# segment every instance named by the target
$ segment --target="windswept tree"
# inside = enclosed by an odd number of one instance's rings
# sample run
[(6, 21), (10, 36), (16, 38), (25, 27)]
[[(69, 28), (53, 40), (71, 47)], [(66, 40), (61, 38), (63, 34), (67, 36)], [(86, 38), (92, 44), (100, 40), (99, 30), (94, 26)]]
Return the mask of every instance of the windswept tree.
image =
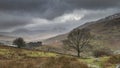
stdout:
[(77, 56), (80, 57), (80, 53), (84, 51), (85, 49), (85, 48), (89, 47), (89, 43), (91, 39), (91, 37), (90, 30), (88, 29), (83, 28), (85, 29), (75, 29), (69, 33), (69, 34), (66, 40), (63, 40), (64, 47), (70, 50), (71, 50), (71, 49), (76, 51), (77, 52)]
[(16, 44), (18, 48), (26, 47), (25, 46), (26, 44), (23, 38), (18, 38), (14, 40), (13, 43), (15, 46)]

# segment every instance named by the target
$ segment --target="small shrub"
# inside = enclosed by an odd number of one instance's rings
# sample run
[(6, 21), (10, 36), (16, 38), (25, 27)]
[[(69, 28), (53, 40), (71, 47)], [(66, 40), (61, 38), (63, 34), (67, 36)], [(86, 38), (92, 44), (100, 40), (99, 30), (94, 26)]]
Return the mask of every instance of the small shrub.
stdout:
[(109, 49), (97, 49), (99, 50), (94, 50), (93, 53), (94, 56), (97, 57), (107, 56), (111, 56), (112, 55), (112, 51)]
[(85, 64), (80, 62), (75, 58), (65, 57), (57, 57), (59, 58), (51, 57), (53, 58), (49, 58), (48, 61), (47, 60), (44, 64), (40, 65), (40, 68), (87, 68), (89, 67)]
[(21, 48), (26, 46), (26, 44), (23, 38), (18, 38), (14, 40), (13, 43), (15, 46), (16, 44), (18, 48)]
[(111, 56), (108, 60), (108, 63), (116, 64), (120, 64), (120, 54), (118, 55)]

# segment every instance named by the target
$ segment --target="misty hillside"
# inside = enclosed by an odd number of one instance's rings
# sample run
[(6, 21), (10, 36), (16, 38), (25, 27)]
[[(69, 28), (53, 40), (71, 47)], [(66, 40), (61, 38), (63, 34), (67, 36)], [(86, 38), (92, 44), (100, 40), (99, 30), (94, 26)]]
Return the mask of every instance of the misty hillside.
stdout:
[[(113, 15), (112, 15), (105, 18), (101, 19), (97, 21), (89, 22), (81, 26), (77, 27), (77, 28), (81, 29), (82, 28), (86, 28), (90, 29), (92, 34), (94, 35), (94, 40), (96, 40), (92, 43), (95, 45), (99, 45), (94, 43), (96, 42), (99, 43), (101, 45), (108, 46), (116, 49), (120, 49), (120, 41), (119, 43), (120, 39), (120, 13), (117, 14)], [(60, 42), (58, 43), (62, 43), (60, 41), (66, 38), (67, 34), (62, 34), (64, 35), (57, 36), (49, 39), (46, 41), (51, 40), (50, 43), (54, 43), (56, 40)], [(62, 38), (59, 38), (60, 37)]]
[(0, 35), (0, 40), (6, 41), (10, 41), (16, 38), (12, 36), (2, 35)]
[[(57, 43), (60, 43), (60, 40), (63, 40), (68, 37), (66, 36), (69, 34), (61, 34), (63, 35), (59, 35), (48, 39), (43, 41), (45, 45), (46, 44), (51, 44), (51, 45), (56, 43), (56, 44), (60, 45)], [(53, 41), (54, 41), (54, 42), (53, 43)]]

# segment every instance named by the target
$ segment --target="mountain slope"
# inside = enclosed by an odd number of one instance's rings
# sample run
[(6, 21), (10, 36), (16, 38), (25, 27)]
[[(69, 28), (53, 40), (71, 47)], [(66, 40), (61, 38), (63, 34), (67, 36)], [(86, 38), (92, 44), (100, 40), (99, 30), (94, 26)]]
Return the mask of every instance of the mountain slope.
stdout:
[[(106, 19), (102, 19), (98, 21), (92, 23), (88, 25), (88, 23), (86, 27), (83, 28), (87, 28), (91, 30), (91, 31), (95, 36), (95, 40), (96, 40), (100, 43), (101, 41), (101, 45), (102, 45), (114, 48), (120, 49), (120, 14), (118, 15), (116, 15), (116, 14), (111, 16), (104, 18)], [(82, 27), (77, 27), (80, 28)]]
[[(94, 34), (95, 38), (93, 39), (96, 40), (92, 43), (95, 45), (102, 45), (117, 49), (120, 49), (120, 13), (114, 15), (112, 15), (105, 18), (101, 19), (97, 21), (89, 22), (81, 26), (77, 27), (79, 29), (86, 28), (90, 29), (92, 34)], [(57, 42), (59, 40), (60, 41), (66, 38), (67, 34), (63, 35), (61, 35), (51, 39), (54, 39), (58, 37), (62, 37), (60, 36), (64, 37), (61, 39), (57, 39)], [(53, 41), (51, 42), (56, 42), (54, 41)], [(51, 40), (50, 38), (49, 40)]]
[(68, 37), (66, 36), (69, 34), (61, 34), (63, 35), (59, 35), (48, 39), (43, 41), (44, 44), (51, 44), (49, 45), (55, 44), (55, 43), (59, 45), (61, 42), (61, 40), (63, 40)]

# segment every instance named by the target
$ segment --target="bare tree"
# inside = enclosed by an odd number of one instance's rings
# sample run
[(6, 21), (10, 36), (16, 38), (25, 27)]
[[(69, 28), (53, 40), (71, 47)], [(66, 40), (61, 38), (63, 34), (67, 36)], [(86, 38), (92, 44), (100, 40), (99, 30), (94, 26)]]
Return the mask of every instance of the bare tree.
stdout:
[(65, 47), (66, 48), (71, 50), (72, 49), (73, 51), (73, 48), (76, 52), (77, 50), (77, 56), (80, 57), (80, 53), (84, 51), (84, 47), (85, 48), (89, 47), (89, 42), (91, 38), (90, 30), (88, 29), (73, 29), (75, 30), (71, 31), (66, 40), (63, 40), (63, 43)]

